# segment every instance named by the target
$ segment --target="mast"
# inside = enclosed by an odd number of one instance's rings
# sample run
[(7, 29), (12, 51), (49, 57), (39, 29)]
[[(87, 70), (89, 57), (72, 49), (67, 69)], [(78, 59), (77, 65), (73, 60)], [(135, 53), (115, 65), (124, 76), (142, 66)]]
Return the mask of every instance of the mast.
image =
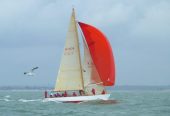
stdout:
[(84, 88), (83, 79), (82, 70), (80, 54), (79, 41), (77, 28), (75, 18), (75, 12), (73, 7), (72, 13), (68, 30), (66, 37), (66, 41), (64, 49), (64, 52), (61, 60), (60, 67), (58, 74), (54, 91), (59, 91), (76, 90), (83, 90)]
[[(81, 60), (80, 49), (79, 42), (79, 38), (78, 40), (78, 50), (80, 62), (81, 73), (82, 81), (83, 89), (81, 90), (84, 90), (84, 84), (83, 73)], [(76, 33), (77, 39), (78, 37), (78, 32), (77, 28), (78, 30), (77, 26), (75, 12), (74, 8), (73, 6), (72, 10), (74, 17), (75, 23)]]

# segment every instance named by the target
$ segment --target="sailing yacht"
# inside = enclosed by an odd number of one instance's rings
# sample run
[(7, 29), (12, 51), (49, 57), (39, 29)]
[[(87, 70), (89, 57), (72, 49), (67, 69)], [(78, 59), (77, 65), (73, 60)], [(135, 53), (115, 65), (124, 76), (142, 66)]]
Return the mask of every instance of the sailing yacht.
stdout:
[[(54, 90), (53, 90), (49, 92), (45, 91), (45, 101), (49, 101), (70, 102), (86, 101), (99, 100), (108, 100), (110, 96), (110, 94), (106, 91), (105, 87), (108, 86), (113, 86), (115, 82), (115, 68), (114, 59), (112, 51), (112, 49), (109, 42), (103, 33), (99, 30), (93, 26), (75, 20), (75, 12), (73, 8), (66, 39), (64, 50), (61, 60), (55, 87)], [(77, 26), (81, 27), (79, 28), (81, 32), (81, 33), (83, 41), (84, 51), (83, 60), (81, 60), (80, 48), (79, 43), (78, 29)]]

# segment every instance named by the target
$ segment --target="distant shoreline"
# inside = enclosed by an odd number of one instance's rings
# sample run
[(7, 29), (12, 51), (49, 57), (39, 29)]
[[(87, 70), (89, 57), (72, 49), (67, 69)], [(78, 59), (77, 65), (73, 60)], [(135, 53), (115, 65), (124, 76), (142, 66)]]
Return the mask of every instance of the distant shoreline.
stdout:
[(52, 90), (53, 88), (52, 87), (38, 86), (0, 86), (0, 90)]
[[(164, 86), (148, 86), (142, 85), (144, 86), (139, 85), (141, 86), (127, 85), (122, 85), (122, 86), (106, 87), (108, 90), (114, 90), (112, 91), (117, 90), (170, 90), (170, 85)], [(53, 87), (41, 86), (0, 86), (0, 90), (53, 90)]]

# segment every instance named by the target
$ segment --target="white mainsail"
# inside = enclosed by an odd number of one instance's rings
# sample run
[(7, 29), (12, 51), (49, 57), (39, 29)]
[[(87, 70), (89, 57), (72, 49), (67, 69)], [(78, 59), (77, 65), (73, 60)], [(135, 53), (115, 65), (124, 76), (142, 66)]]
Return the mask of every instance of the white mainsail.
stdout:
[(64, 52), (61, 61), (60, 68), (58, 74), (56, 83), (54, 91), (58, 91), (75, 90), (82, 90), (84, 89), (82, 73), (81, 63), (80, 54), (79, 44), (77, 28), (75, 18), (74, 8), (71, 17), (70, 23), (66, 38), (66, 43), (64, 48)]
[(83, 75), (84, 85), (85, 93), (88, 95), (92, 95), (92, 89), (95, 89), (95, 94), (101, 94), (104, 89), (105, 91), (104, 85), (103, 87), (102, 82), (100, 78), (99, 73), (98, 73), (93, 61), (91, 57), (89, 49), (87, 45), (86, 41), (82, 35), (84, 46), (84, 58), (83, 71)]

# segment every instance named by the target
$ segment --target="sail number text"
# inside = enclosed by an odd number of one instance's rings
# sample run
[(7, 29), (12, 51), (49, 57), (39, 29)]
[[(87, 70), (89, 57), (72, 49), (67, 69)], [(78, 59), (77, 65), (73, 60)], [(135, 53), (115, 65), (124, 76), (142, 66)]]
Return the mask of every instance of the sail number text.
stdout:
[(64, 55), (72, 55), (74, 52), (75, 48), (73, 47), (66, 47), (64, 51)]

